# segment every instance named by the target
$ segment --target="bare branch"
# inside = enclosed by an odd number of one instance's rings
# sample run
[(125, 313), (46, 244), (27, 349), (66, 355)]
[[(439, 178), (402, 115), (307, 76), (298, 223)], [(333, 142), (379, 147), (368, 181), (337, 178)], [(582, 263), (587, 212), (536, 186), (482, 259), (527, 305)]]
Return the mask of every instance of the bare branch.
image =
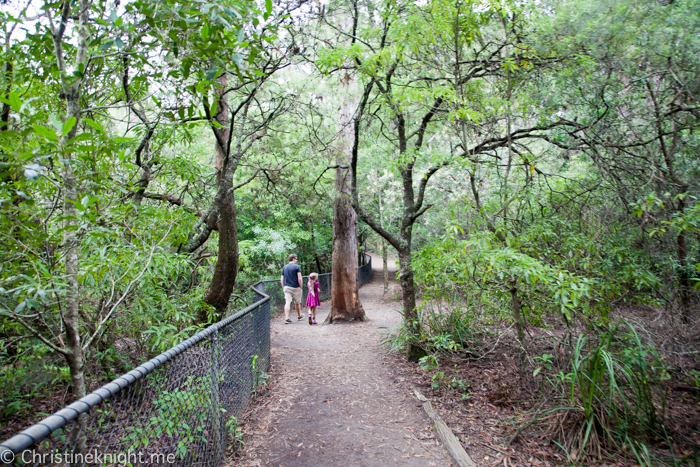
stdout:
[(2, 304), (4, 310), (0, 310), (0, 314), (7, 316), (16, 321), (26, 329), (36, 338), (40, 340), (45, 344), (55, 351), (64, 355), (71, 353), (67, 350), (57, 346), (51, 342), (47, 339), (38, 331), (23, 319), (22, 316), (15, 313), (7, 308)]

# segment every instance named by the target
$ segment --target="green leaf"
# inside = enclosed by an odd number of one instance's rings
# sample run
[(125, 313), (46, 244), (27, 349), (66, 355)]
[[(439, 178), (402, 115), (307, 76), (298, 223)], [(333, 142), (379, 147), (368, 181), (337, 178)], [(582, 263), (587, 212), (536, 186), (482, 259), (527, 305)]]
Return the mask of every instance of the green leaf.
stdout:
[(54, 132), (47, 128), (43, 126), (35, 124), (33, 124), (33, 127), (36, 133), (48, 140), (55, 142), (57, 142), (58, 138)]
[(535, 369), (533, 373), (533, 377), (536, 377), (542, 369), (542, 367), (539, 367)]
[(62, 136), (66, 136), (73, 128), (75, 125), (77, 121), (75, 117), (72, 117), (62, 125)]
[(113, 45), (114, 44), (114, 40), (109, 40), (101, 45), (99, 48), (100, 51), (103, 51), (107, 49)]
[(70, 144), (71, 144), (79, 142), (91, 140), (94, 136), (89, 133), (84, 132), (72, 138), (65, 143)]
[(100, 123), (97, 122), (93, 120), (86, 118), (84, 120), (87, 125), (88, 125), (98, 132), (103, 133), (104, 133), (104, 130)]
[(58, 132), (62, 132), (64, 123), (59, 120), (53, 113), (49, 117), (49, 122), (54, 129)]
[(209, 81), (213, 80), (216, 77), (218, 73), (218, 68), (214, 68), (210, 70), (209, 71), (206, 76), (205, 79)]
[(205, 23), (202, 27), (201, 31), (201, 35), (204, 40), (205, 40), (208, 38), (209, 34), (209, 27), (208, 23)]
[(21, 102), (17, 93), (15, 92), (10, 92), (9, 97), (9, 101), (11, 108), (17, 112), (19, 112), (21, 108)]
[(266, 21), (269, 16), (270, 16), (273, 7), (272, 0), (266, 0), (266, 12), (263, 16)]
[(116, 37), (114, 40), (114, 41), (116, 45), (119, 49), (123, 48), (125, 44), (124, 43), (121, 39), (122, 38)]

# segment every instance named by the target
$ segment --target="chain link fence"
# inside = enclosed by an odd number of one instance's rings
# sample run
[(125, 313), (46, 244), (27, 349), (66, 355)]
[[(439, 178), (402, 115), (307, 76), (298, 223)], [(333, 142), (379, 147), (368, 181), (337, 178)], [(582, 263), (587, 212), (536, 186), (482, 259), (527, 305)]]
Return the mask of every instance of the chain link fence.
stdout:
[(371, 279), (372, 267), (372, 258), (370, 255), (364, 254), (365, 264), (360, 266), (358, 269), (358, 279), (360, 287), (366, 283)]
[[(218, 466), (224, 463), (227, 445), (237, 434), (237, 417), (243, 413), (251, 397), (263, 382), (270, 365), (270, 310), (282, 307), (285, 300), (278, 280), (259, 281), (251, 287), (251, 305), (165, 352), (0, 444), (0, 465), (64, 465), (68, 466), (101, 465), (127, 465)], [(323, 274), (318, 277), (321, 285), (321, 300), (330, 299), (331, 274)], [(371, 256), (369, 261), (357, 270), (361, 286), (371, 277)]]
[(205, 330), (18, 434), (0, 445), (0, 463), (16, 465), (130, 465), (165, 464), (177, 466), (218, 466), (224, 461), (229, 439), (236, 436), (237, 417), (242, 414), (251, 396), (262, 382), (270, 362), (270, 300), (259, 283), (252, 286), (253, 304)]

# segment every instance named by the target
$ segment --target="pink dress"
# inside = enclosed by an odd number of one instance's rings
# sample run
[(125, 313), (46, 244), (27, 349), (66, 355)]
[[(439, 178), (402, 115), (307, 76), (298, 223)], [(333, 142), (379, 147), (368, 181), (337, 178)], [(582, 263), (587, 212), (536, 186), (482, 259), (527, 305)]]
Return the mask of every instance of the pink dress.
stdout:
[(312, 293), (311, 286), (312, 283), (309, 280), (307, 283), (307, 287), (309, 291), (307, 297), (306, 306), (309, 307), (320, 306), (319, 291), (320, 293), (320, 286), (319, 282), (313, 282), (313, 291)]

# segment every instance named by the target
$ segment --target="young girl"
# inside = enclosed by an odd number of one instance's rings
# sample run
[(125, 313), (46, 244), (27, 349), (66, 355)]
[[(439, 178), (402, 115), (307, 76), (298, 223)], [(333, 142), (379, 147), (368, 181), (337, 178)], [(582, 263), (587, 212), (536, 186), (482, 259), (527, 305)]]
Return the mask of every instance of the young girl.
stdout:
[(308, 292), (306, 306), (309, 307), (309, 315), (308, 320), (310, 325), (317, 324), (316, 319), (316, 307), (320, 305), (320, 300), (319, 295), (320, 289), (320, 285), (318, 281), (318, 273), (313, 272), (309, 276), (307, 284)]

